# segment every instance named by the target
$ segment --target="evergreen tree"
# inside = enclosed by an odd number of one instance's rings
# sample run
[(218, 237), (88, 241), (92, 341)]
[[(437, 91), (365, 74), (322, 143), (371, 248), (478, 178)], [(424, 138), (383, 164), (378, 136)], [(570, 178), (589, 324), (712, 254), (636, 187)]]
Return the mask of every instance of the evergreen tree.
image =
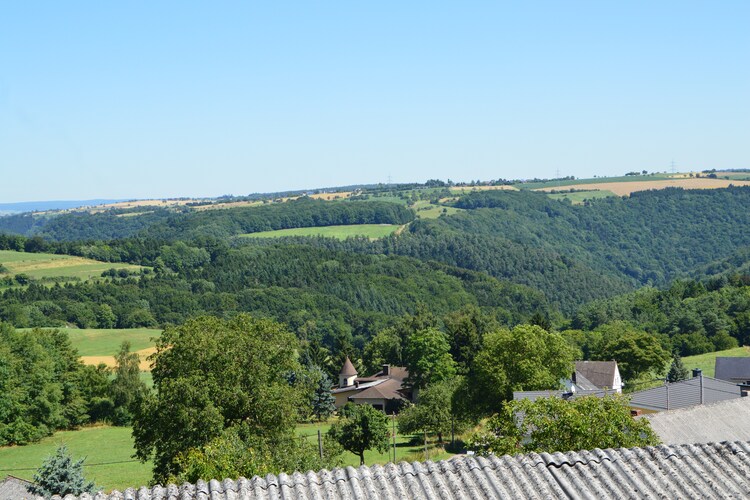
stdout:
[(312, 410), (318, 420), (324, 420), (334, 413), (335, 409), (335, 399), (331, 392), (332, 384), (330, 377), (321, 369), (316, 367), (316, 371), (319, 371), (319, 376), (312, 400)]
[(83, 474), (83, 466), (84, 458), (74, 462), (65, 445), (60, 445), (54, 455), (47, 458), (33, 476), (34, 484), (28, 490), (33, 494), (49, 498), (55, 495), (64, 496), (69, 494), (78, 495), (85, 493), (93, 493), (96, 488), (93, 482), (87, 481)]
[(685, 367), (679, 354), (675, 354), (669, 371), (667, 377), (668, 382), (672, 383), (683, 380), (687, 380), (689, 377), (689, 370)]

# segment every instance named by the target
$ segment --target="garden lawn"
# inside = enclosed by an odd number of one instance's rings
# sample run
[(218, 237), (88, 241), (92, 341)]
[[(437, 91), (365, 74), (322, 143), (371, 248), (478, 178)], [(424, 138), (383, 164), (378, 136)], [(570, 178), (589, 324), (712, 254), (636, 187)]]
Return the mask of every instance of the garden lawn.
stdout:
[(139, 487), (148, 484), (151, 479), (151, 463), (142, 463), (132, 458), (134, 450), (130, 427), (97, 426), (85, 428), (75, 431), (61, 431), (36, 443), (24, 446), (0, 448), (0, 477), (11, 475), (25, 479), (32, 480), (34, 472), (49, 455), (53, 454), (59, 444), (65, 444), (75, 459), (85, 457), (84, 474), (87, 479), (95, 481), (96, 485), (107, 491), (114, 489), (123, 490), (129, 487)]
[[(411, 445), (413, 436), (400, 435), (397, 430), (396, 441), (396, 461), (425, 461), (424, 446), (421, 436), (414, 438), (418, 441)], [(320, 429), (323, 436), (330, 428), (334, 420), (328, 422), (298, 425), (296, 431), (298, 435), (312, 443), (317, 443), (317, 430)], [(365, 452), (365, 465), (384, 464), (392, 461), (392, 448), (387, 452), (382, 454), (375, 450), (369, 450)], [(447, 452), (431, 438), (428, 442), (428, 460), (437, 461), (450, 458), (453, 454)], [(349, 452), (344, 452), (344, 466), (359, 467), (359, 456)]]

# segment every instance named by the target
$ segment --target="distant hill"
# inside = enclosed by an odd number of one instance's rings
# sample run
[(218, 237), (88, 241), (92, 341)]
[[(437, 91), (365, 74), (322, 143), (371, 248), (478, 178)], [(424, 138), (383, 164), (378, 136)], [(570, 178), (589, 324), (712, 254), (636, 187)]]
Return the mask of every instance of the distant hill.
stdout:
[(56, 210), (61, 210), (72, 209), (87, 206), (93, 206), (118, 202), (124, 200), (104, 199), (95, 199), (91, 200), (67, 200), (45, 201), (35, 201), (11, 203), (0, 203), (0, 216), (27, 212)]

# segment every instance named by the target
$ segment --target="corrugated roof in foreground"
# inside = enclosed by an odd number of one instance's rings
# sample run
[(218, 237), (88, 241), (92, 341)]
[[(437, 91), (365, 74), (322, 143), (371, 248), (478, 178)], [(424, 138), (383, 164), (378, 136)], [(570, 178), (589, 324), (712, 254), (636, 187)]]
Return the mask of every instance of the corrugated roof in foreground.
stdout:
[(146, 488), (93, 496), (83, 495), (80, 499), (117, 500), (258, 499), (438, 499), (555, 498), (588, 499), (611, 498), (750, 498), (750, 444), (743, 442), (694, 445), (683, 445), (546, 454), (535, 454), (495, 457), (458, 457), (448, 461), (404, 463), (303, 473), (271, 475), (262, 478), (201, 482), (191, 485)]
[(648, 418), (654, 431), (663, 443), (672, 444), (703, 443), (721, 441), (750, 441), (750, 396), (711, 404), (646, 415), (640, 418)]

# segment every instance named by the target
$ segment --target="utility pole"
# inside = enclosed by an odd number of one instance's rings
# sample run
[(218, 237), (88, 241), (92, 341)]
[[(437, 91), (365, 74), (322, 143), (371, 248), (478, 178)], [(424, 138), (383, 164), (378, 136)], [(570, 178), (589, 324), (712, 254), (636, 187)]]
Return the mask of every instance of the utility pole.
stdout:
[(394, 412), (392, 415), (392, 429), (393, 459), (393, 463), (396, 463), (396, 417)]
[(318, 440), (319, 454), (319, 455), (322, 461), (323, 458), (323, 447), (321, 434), (321, 430), (319, 429), (318, 428), (317, 433)]

